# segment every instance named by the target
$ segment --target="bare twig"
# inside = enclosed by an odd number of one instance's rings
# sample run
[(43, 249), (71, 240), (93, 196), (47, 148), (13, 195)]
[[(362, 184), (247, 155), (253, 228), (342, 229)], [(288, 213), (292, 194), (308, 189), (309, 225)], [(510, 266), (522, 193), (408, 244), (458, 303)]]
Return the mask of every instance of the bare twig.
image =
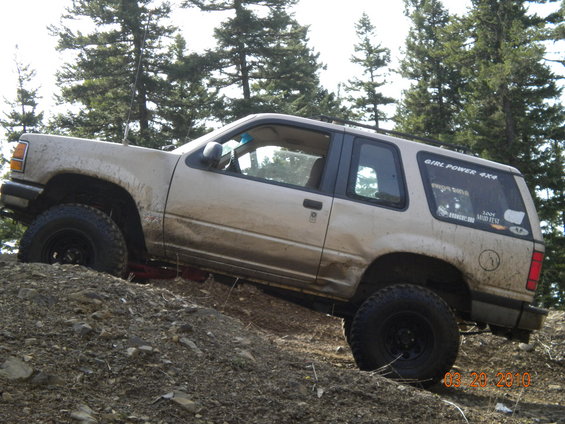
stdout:
[(225, 301), (223, 305), (222, 304), (222, 309), (225, 308), (226, 305), (228, 301), (233, 290), (237, 284), (239, 280), (237, 277), (230, 289), (227, 296)]
[(318, 379), (314, 363), (311, 363), (311, 366), (314, 374), (315, 382), (318, 383)]
[(469, 422), (466, 417), (464, 413), (460, 407), (454, 403), (450, 401), (448, 401), (444, 399), (442, 399), (442, 401), (448, 404), (453, 406), (460, 412), (464, 419), (467, 424), (469, 424)]
[(517, 399), (515, 404), (514, 405), (512, 415), (514, 415), (516, 411), (519, 401), (520, 401), (525, 389), (526, 388), (522, 388), (519, 394), (518, 399)]

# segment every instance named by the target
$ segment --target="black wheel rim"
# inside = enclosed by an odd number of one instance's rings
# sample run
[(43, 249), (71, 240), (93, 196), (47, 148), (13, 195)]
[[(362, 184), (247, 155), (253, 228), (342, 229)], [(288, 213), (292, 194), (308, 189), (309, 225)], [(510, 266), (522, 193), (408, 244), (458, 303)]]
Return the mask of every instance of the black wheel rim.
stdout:
[(383, 340), (383, 346), (391, 361), (395, 361), (394, 367), (405, 368), (409, 367), (416, 362), (427, 359), (429, 356), (434, 344), (434, 335), (432, 327), (426, 318), (420, 314), (415, 312), (408, 311), (406, 312), (400, 312), (386, 319), (382, 327), (384, 339)]
[(58, 232), (50, 237), (45, 244), (42, 254), (42, 261), (51, 264), (75, 264), (89, 266), (94, 262), (95, 252), (92, 240), (85, 234), (75, 229), (66, 229)]

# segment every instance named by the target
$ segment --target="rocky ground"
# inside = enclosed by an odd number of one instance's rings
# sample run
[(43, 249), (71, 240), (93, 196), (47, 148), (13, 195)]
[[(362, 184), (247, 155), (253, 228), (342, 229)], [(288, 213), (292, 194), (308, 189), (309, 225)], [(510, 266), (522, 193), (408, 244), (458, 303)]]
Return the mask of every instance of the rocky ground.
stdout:
[[(17, 263), (0, 259), (0, 423), (337, 423), (565, 423), (565, 312), (552, 312), (543, 331), (533, 337), (531, 345), (523, 345), (485, 334), (464, 336), (450, 387), (440, 384), (427, 391), (388, 380), (377, 374), (357, 371), (341, 332), (341, 320), (310, 311), (269, 296), (249, 285), (223, 285), (210, 278), (202, 284), (179, 279), (137, 284), (103, 275), (80, 267)], [(480, 377), (473, 386), (473, 371)]]

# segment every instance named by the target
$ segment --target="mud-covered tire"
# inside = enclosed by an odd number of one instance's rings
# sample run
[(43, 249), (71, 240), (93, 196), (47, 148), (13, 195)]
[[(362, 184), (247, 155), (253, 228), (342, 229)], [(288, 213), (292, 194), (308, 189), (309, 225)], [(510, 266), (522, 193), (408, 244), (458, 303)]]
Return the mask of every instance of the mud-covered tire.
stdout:
[(452, 311), (445, 301), (428, 289), (418, 286), (405, 284), (382, 288), (364, 302), (356, 314), (351, 327), (351, 346), (353, 355), (359, 368), (363, 370), (380, 370), (386, 376), (427, 387), (441, 380), (446, 372), (450, 370), (457, 356), (459, 345), (459, 329)]
[(127, 263), (127, 248), (122, 232), (113, 220), (103, 212), (90, 206), (78, 204), (65, 204), (52, 207), (37, 217), (24, 234), (20, 242), (18, 259), (23, 262), (33, 262), (71, 264), (83, 265), (98, 271), (118, 276), (123, 276), (125, 272)]

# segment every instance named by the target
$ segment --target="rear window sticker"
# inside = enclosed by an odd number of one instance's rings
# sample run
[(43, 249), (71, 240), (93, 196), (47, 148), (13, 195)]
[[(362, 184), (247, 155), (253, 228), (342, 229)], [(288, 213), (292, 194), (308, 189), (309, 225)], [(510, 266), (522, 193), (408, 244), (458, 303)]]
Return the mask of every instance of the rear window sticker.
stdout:
[(509, 209), (507, 210), (506, 210), (504, 214), (504, 218), (507, 222), (518, 225), (521, 225), (525, 216), (525, 212), (517, 211)]
[(484, 230), (522, 238), (532, 238), (532, 233), (522, 197), (516, 182), (516, 177), (509, 172), (444, 156), (421, 152), (419, 156), (419, 165), (426, 188), (430, 210), (437, 219), (451, 221), (459, 225), (465, 225)]
[(423, 161), (426, 165), (433, 166), (447, 170), (466, 174), (474, 176), (478, 176), (485, 179), (494, 181), (498, 179), (498, 175), (485, 172), (480, 172), (475, 169), (459, 165), (444, 162), (437, 160), (427, 159)]
[(483, 210), (480, 214), (477, 215), (477, 220), (480, 221), (491, 224), (495, 224), (496, 225), (500, 224), (500, 219), (496, 217), (496, 212), (486, 211)]
[(475, 219), (471, 202), (469, 191), (459, 188), (441, 184), (431, 183), (437, 206), (437, 215), (444, 217), (472, 223), (474, 223)]
[(517, 226), (513, 226), (509, 228), (510, 231), (515, 234), (521, 236), (526, 236), (530, 233), (527, 230), (522, 227)]

